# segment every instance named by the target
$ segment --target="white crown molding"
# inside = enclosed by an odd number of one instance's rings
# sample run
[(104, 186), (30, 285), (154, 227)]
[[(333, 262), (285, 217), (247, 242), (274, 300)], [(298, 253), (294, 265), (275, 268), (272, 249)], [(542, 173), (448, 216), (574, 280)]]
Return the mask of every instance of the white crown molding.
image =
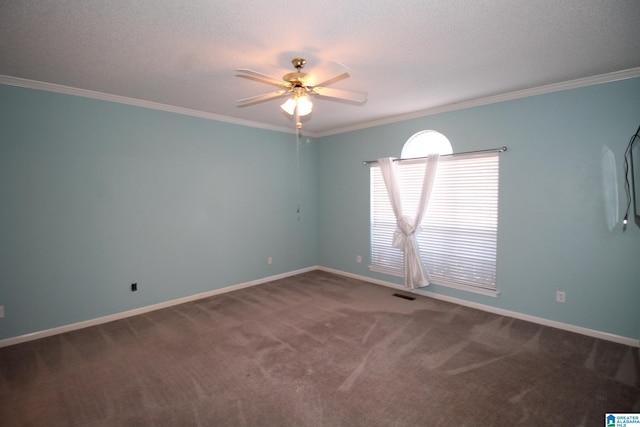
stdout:
[(280, 132), (291, 133), (296, 133), (291, 128), (271, 125), (245, 120), (230, 117), (186, 108), (116, 95), (61, 85), (20, 78), (4, 75), (0, 75), (0, 84), (63, 94), (82, 97), (111, 102), (168, 112), (244, 126)]
[(557, 83), (526, 89), (485, 97), (463, 101), (409, 113), (357, 124), (316, 133), (315, 137), (324, 137), (394, 123), (449, 112), (470, 108), (545, 94), (628, 79), (640, 77), (640, 67), (568, 81)]
[[(305, 136), (319, 138), (389, 124), (459, 110), (561, 91), (633, 78), (640, 77), (640, 67), (629, 69), (599, 75), (496, 95), (463, 101), (400, 115), (319, 132), (305, 132)], [(46, 91), (89, 98), (152, 109), (256, 128), (287, 133), (296, 133), (291, 128), (271, 125), (190, 109), (99, 92), (50, 83), (8, 76), (0, 74), (0, 84)]]
[(412, 290), (400, 285), (385, 281), (371, 278), (330, 268), (319, 266), (319, 270), (348, 277), (391, 288), (456, 304), (507, 317), (518, 319), (537, 324), (567, 331), (634, 347), (640, 348), (640, 340), (569, 324), (512, 311), (469, 301), (444, 295), (438, 294), (425, 290)]

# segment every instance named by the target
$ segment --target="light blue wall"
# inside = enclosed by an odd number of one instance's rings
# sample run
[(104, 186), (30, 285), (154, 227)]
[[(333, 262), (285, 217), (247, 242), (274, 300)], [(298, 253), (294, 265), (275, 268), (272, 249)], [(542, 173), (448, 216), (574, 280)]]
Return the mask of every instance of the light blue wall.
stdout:
[[(501, 293), (497, 299), (432, 285), (429, 291), (518, 312), (640, 340), (640, 229), (634, 225), (623, 234), (619, 222), (610, 230), (606, 210), (624, 209), (626, 202), (623, 187), (623, 155), (629, 140), (640, 124), (640, 79), (632, 79), (440, 114), (323, 138), (319, 142), (320, 186), (318, 198), (320, 265), (389, 282), (400, 283), (398, 278), (369, 272), (369, 170), (361, 161), (389, 156), (399, 157), (404, 142), (415, 132), (425, 129), (434, 129), (448, 136), (456, 152), (507, 146), (509, 150), (501, 156), (498, 262), (498, 287)], [(616, 161), (618, 206), (605, 204), (606, 182), (612, 181), (610, 169), (602, 167), (604, 154), (609, 149)], [(555, 303), (555, 290), (566, 291), (566, 304)], [(356, 264), (356, 255), (363, 256), (363, 264)]]
[[(317, 143), (304, 139), (301, 147), (302, 195), (302, 217), (297, 220), (296, 151), (295, 135), (257, 129), (113, 103), (0, 85), (0, 305), (4, 305), (6, 317), (0, 320), (0, 339), (78, 322), (299, 269), (317, 265)], [(140, 291), (133, 293), (128, 286), (137, 281)], [(267, 265), (268, 256), (273, 257), (273, 265)]]
[[(295, 136), (101, 101), (0, 85), (0, 304), (5, 306), (6, 317), (0, 320), (0, 340), (316, 265), (398, 283), (397, 278), (369, 272), (369, 170), (361, 161), (391, 155), (398, 156), (406, 139), (418, 130), (435, 129), (448, 136), (456, 152), (508, 145), (501, 159), (500, 217), (498, 265), (498, 299), (432, 286), (433, 292), (640, 340), (640, 230), (634, 225), (623, 235), (619, 222), (612, 231), (607, 224), (604, 183), (612, 173), (602, 171), (603, 150), (610, 149), (616, 159), (618, 210), (625, 208), (621, 159), (629, 139), (640, 123), (640, 78), (473, 108), (302, 142), (302, 219), (296, 219)], [(567, 304), (554, 303), (556, 289), (567, 292)], [(132, 294), (128, 286), (137, 281), (141, 290)], [(266, 257), (273, 256), (274, 265), (266, 265)], [(356, 264), (356, 255), (363, 256), (364, 263)]]

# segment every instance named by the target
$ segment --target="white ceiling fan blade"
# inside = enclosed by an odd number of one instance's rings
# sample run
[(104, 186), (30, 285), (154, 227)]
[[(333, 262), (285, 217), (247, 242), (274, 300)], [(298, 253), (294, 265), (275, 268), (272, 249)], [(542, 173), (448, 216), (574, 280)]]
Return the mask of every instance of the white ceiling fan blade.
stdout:
[(345, 79), (351, 76), (346, 72), (341, 74), (322, 82), (316, 85), (307, 85), (310, 87), (321, 87), (328, 86), (337, 82)]
[(290, 91), (285, 89), (286, 90), (282, 90), (265, 94), (260, 95), (242, 99), (236, 101), (237, 106), (240, 107), (251, 105), (273, 99), (287, 95), (287, 93)]
[(361, 104), (365, 103), (367, 100), (367, 94), (362, 92), (358, 92), (340, 89), (331, 88), (323, 87), (315, 87), (310, 91), (314, 94), (321, 97), (330, 98)]
[(287, 87), (287, 82), (265, 74), (255, 71), (248, 69), (239, 69), (235, 71), (242, 74), (236, 74), (236, 76), (249, 79), (260, 82), (277, 86), (282, 87)]
[[(333, 79), (346, 73), (348, 73), (349, 70), (344, 64), (332, 61), (310, 61), (307, 66), (303, 71), (307, 73), (305, 77), (305, 84), (312, 87), (323, 86), (329, 86), (326, 82), (333, 83)], [(339, 80), (342, 80), (342, 76)]]

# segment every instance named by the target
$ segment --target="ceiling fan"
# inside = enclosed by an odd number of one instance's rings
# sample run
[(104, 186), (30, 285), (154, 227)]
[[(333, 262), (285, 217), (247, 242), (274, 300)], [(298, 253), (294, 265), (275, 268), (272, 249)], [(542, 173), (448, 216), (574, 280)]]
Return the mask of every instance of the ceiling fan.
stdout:
[(286, 74), (280, 79), (249, 69), (237, 69), (237, 76), (279, 87), (282, 88), (277, 91), (242, 99), (236, 101), (237, 106), (243, 107), (282, 97), (289, 96), (289, 99), (280, 107), (288, 114), (295, 117), (297, 128), (301, 127), (299, 117), (308, 115), (312, 112), (313, 106), (310, 95), (331, 100), (341, 101), (354, 104), (364, 104), (368, 98), (366, 93), (327, 87), (350, 76), (346, 72), (317, 83), (318, 77), (313, 73), (301, 72), (307, 61), (303, 58), (293, 58), (292, 64), (296, 71)]

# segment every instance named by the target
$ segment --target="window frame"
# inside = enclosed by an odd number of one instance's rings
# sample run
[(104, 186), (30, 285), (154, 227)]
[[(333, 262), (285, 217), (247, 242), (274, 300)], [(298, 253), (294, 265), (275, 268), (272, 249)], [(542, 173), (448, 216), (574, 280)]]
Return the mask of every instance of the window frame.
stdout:
[[(497, 296), (497, 261), (499, 182), (499, 152), (483, 152), (461, 156), (441, 156), (431, 199), (421, 225), (423, 231), (417, 235), (418, 245), (423, 248), (421, 257), (431, 277), (431, 282), (436, 285), (454, 288), (490, 296)], [(403, 257), (401, 250), (391, 247), (391, 240), (395, 226), (395, 221), (379, 166), (372, 164), (370, 172), (370, 249), (371, 271), (400, 277), (404, 275)], [(419, 187), (424, 173), (424, 160), (402, 160), (397, 166), (400, 175), (404, 212), (415, 212), (416, 191), (419, 197), (419, 189), (415, 188), (407, 194), (407, 187)], [(407, 143), (411, 142), (422, 131), (410, 138)], [(461, 277), (474, 277), (474, 280), (461, 279)], [(455, 209), (451, 207), (452, 203), (460, 205)], [(461, 258), (474, 256), (471, 260)], [(469, 188), (469, 179), (473, 180)]]

